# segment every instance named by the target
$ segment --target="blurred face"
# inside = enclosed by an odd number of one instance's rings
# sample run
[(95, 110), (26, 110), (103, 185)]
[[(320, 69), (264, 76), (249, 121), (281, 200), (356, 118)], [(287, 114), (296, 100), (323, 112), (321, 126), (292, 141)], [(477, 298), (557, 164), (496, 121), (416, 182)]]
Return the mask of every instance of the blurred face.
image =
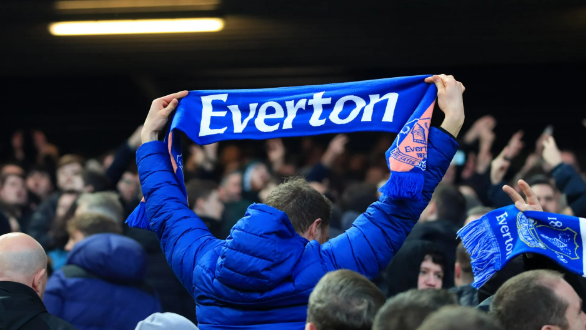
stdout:
[(427, 254), (421, 264), (418, 280), (418, 290), (429, 289), (441, 289), (442, 287), (444, 273), (441, 266), (437, 264), (433, 263), (431, 256)]
[(21, 206), (26, 204), (27, 201), (26, 188), (24, 179), (18, 176), (11, 175), (6, 178), (4, 183), (0, 189), (0, 199), (5, 203), (9, 205), (17, 205)]
[(552, 189), (552, 187), (546, 184), (537, 184), (530, 187), (535, 193), (543, 210), (543, 211), (553, 213), (560, 213), (559, 206), (559, 197), (557, 193)]
[(60, 218), (64, 217), (68, 210), (69, 210), (76, 199), (78, 195), (72, 194), (62, 194), (59, 199), (58, 201), (56, 213), (56, 217)]
[(66, 164), (57, 169), (57, 183), (58, 187), (62, 190), (68, 190), (83, 191), (83, 185), (82, 171), (83, 169), (81, 165), (77, 163)]
[(26, 185), (29, 190), (38, 196), (42, 198), (46, 197), (52, 190), (53, 188), (50, 178), (48, 173), (44, 172), (34, 172), (28, 176), (26, 180)]
[(85, 236), (78, 230), (73, 231), (75, 232), (70, 233), (69, 238), (69, 240), (64, 248), (65, 251), (71, 251), (74, 247), (74, 246), (85, 238)]
[(224, 209), (224, 204), (219, 200), (218, 190), (213, 190), (206, 200), (202, 198), (198, 200), (198, 209), (196, 213), (207, 216), (216, 220), (220, 220)]
[(564, 280), (560, 280), (558, 285), (556, 285), (554, 291), (559, 298), (568, 301), (568, 307), (566, 311), (566, 316), (569, 326), (566, 330), (584, 330), (586, 327), (586, 314), (581, 310), (582, 302), (580, 298), (572, 287)]
[(220, 192), (220, 196), (223, 202), (232, 202), (241, 200), (242, 184), (242, 175), (239, 173), (231, 173), (223, 186), (219, 188)]
[(251, 177), (251, 184), (252, 190), (257, 191), (259, 191), (263, 189), (269, 181), (270, 180), (270, 176), (267, 167), (263, 164), (256, 164)]
[(124, 200), (129, 201), (136, 197), (138, 193), (138, 189), (139, 181), (138, 176), (130, 172), (125, 172), (122, 177), (117, 186), (118, 190), (120, 194)]

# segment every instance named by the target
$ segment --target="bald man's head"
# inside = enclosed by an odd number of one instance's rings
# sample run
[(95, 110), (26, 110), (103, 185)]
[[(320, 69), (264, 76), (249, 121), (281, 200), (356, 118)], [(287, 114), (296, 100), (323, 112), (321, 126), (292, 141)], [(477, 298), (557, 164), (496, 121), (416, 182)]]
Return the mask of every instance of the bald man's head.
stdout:
[(46, 284), (47, 276), (46, 270), (47, 264), (47, 256), (41, 245), (34, 239), (28, 235), (21, 233), (11, 233), (0, 236), (0, 281), (9, 281), (22, 283), (34, 289), (42, 298)]

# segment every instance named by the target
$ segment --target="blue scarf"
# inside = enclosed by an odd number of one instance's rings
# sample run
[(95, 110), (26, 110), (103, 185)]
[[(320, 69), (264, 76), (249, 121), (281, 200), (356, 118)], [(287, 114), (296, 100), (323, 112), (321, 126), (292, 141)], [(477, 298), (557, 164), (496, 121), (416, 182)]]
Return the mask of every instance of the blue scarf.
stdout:
[[(176, 130), (182, 131), (197, 144), (203, 145), (225, 140), (254, 139), (261, 140), (277, 138), (336, 133), (346, 133), (364, 131), (377, 131), (399, 133), (392, 146), (385, 154), (392, 175), (380, 191), (391, 198), (420, 200), (427, 157), (427, 141), (432, 113), (437, 92), (435, 85), (424, 83), (426, 75), (323, 85), (258, 89), (192, 91), (180, 101), (165, 139), (169, 147), (170, 159), (184, 195), (186, 196), (182, 167), (182, 157), (179, 139), (174, 139), (173, 135)], [(125, 221), (132, 227), (148, 228), (148, 220), (144, 213), (144, 200)]]
[(535, 211), (528, 211), (522, 212), (512, 205), (489, 212), (481, 218), (470, 223), (460, 230), (457, 235), (461, 237), (464, 246), (471, 257), (471, 263), (474, 275), (473, 287), (479, 288), (489, 280), (493, 274), (500, 270), (514, 257), (523, 253), (537, 253), (546, 256), (555, 261), (563, 267), (577, 274), (584, 275), (585, 267), (583, 235), (586, 235), (586, 219), (571, 216)]

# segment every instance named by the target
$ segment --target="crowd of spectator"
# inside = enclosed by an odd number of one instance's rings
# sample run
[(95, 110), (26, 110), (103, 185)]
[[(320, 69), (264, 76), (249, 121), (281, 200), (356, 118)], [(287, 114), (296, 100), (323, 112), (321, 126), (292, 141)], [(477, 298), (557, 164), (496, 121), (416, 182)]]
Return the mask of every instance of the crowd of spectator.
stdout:
[[(524, 179), (537, 196), (544, 211), (586, 217), (586, 177), (573, 151), (558, 148), (551, 131), (547, 130), (533, 143), (523, 140), (522, 130), (507, 138), (507, 146), (493, 157), (496, 119), (488, 115), (477, 120), (465, 134), (446, 134), (446, 139), (458, 138), (458, 151), (446, 168), (446, 172), (404, 243), (389, 264), (370, 276), (344, 269), (327, 272), (307, 294), (310, 302), (265, 300), (261, 309), (282, 308), (292, 311), (299, 307), (307, 311), (306, 330), (363, 329), (384, 330), (447, 329), (526, 330), (540, 329), (585, 330), (586, 280), (561, 268), (554, 262), (540, 255), (519, 255), (479, 290), (472, 287), (473, 277), (470, 257), (456, 236), (458, 229), (496, 208), (512, 204), (502, 187), (508, 183), (520, 190), (515, 183)], [(195, 315), (198, 292), (184, 289), (186, 281), (196, 288), (196, 278), (183, 280), (171, 260), (182, 252), (192, 258), (189, 264), (207, 273), (200, 259), (180, 251), (169, 257), (161, 246), (170, 234), (127, 227), (124, 221), (143, 198), (135, 157), (141, 142), (141, 126), (115, 150), (88, 160), (85, 155), (62, 154), (40, 130), (17, 130), (5, 146), (0, 171), (0, 236), (0, 258), (0, 329), (196, 329), (197, 322), (214, 324), (214, 317)], [(183, 165), (189, 205), (215, 239), (222, 240), (246, 234), (251, 245), (269, 246), (264, 237), (256, 237), (239, 221), (252, 203), (266, 204), (288, 214), (296, 233), (311, 231), (311, 238), (322, 244), (353, 228), (374, 210), (368, 207), (383, 200), (378, 190), (390, 176), (383, 154), (392, 142), (392, 136), (376, 133), (370, 150), (346, 150), (352, 135), (340, 134), (323, 147), (312, 137), (299, 138), (300, 153), (288, 152), (282, 139), (266, 141), (266, 158), (252, 158), (237, 144), (225, 142), (202, 146), (187, 144)], [(292, 219), (303, 218), (305, 210), (287, 202), (292, 195), (310, 194), (310, 190), (326, 197), (319, 204), (309, 197), (305, 204), (313, 213), (325, 210), (320, 220), (329, 224), (329, 232), (320, 232), (320, 224), (297, 222)], [(244, 268), (241, 278), (249, 287), (235, 285), (243, 297), (261, 287), (271, 287), (271, 280)], [(232, 317), (245, 319), (257, 316), (271, 329), (288, 319), (272, 320), (240, 305)], [(295, 268), (297, 273), (287, 275), (293, 285), (304, 285), (302, 276), (315, 276), (306, 270)], [(220, 253), (227, 254), (247, 251), (232, 244)], [(524, 165), (512, 172), (512, 163), (524, 154)], [(257, 264), (266, 255), (261, 253), (243, 259)], [(221, 268), (212, 267), (220, 278), (232, 264)], [(21, 300), (5, 301), (2, 297), (12, 292)], [(283, 251), (282, 265), (293, 255)], [(334, 262), (343, 263), (341, 254), (333, 255)], [(28, 283), (24, 289), (11, 282)], [(24, 301), (32, 301), (29, 309), (23, 307)], [(216, 304), (206, 297), (208, 305)], [(265, 222), (255, 226), (271, 226)], [(294, 295), (286, 299), (301, 299)]]

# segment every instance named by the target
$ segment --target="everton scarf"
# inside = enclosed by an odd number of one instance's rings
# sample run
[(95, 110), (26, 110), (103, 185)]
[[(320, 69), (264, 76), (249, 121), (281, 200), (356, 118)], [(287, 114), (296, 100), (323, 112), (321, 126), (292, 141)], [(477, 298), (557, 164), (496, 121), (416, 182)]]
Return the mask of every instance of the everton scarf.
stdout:
[[(387, 163), (391, 171), (390, 180), (380, 189), (383, 194), (396, 199), (420, 199), (427, 156), (427, 141), (431, 118), (437, 92), (435, 85), (424, 83), (427, 75), (322, 85), (259, 89), (191, 91), (187, 96), (180, 100), (165, 139), (178, 182), (185, 196), (181, 147), (174, 133), (179, 130), (185, 133), (191, 140), (200, 145), (229, 140), (248, 139), (267, 139), (335, 133), (346, 133), (364, 131), (375, 131), (399, 133), (386, 155)], [(148, 221), (144, 213), (144, 200), (126, 220), (131, 227), (148, 228)]]
[(535, 211), (528, 211), (522, 212), (512, 205), (489, 212), (481, 218), (468, 224), (458, 232), (466, 249), (470, 255), (474, 278), (473, 287), (479, 288), (488, 281), (495, 272), (501, 269), (514, 257), (523, 253), (537, 253), (546, 256), (555, 261), (563, 267), (577, 274), (584, 275), (586, 267), (583, 238), (586, 233), (586, 219), (571, 216)]

